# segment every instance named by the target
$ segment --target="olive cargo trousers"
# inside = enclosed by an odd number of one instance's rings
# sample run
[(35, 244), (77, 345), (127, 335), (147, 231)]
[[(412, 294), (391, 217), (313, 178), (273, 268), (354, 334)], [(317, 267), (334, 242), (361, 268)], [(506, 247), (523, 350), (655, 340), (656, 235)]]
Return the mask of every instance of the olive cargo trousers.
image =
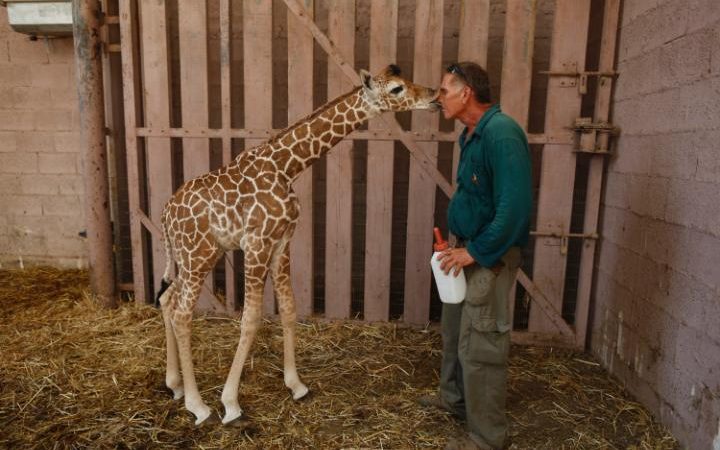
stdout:
[(469, 430), (477, 438), (490, 448), (499, 449), (503, 447), (506, 438), (508, 426), (505, 409), (506, 405), (507, 362), (509, 350), (511, 326), (508, 307), (508, 296), (520, 265), (521, 255), (519, 247), (512, 247), (502, 258), (502, 264), (492, 269), (474, 265), (464, 268), (468, 286), (465, 300), (460, 304), (443, 304), (441, 324), (443, 345), (443, 352), (439, 393), (441, 398), (454, 409), (458, 416), (465, 419)]

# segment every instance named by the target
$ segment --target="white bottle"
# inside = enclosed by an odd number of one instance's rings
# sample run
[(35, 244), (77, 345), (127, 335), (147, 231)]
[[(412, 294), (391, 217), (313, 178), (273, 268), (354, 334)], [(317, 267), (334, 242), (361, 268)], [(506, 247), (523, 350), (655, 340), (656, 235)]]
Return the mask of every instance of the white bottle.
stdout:
[(450, 304), (456, 304), (460, 303), (464, 300), (466, 293), (466, 281), (464, 273), (462, 269), (456, 278), (454, 275), (454, 268), (446, 275), (440, 267), (441, 263), (437, 258), (440, 253), (448, 248), (448, 244), (443, 238), (439, 229), (436, 226), (433, 231), (435, 236), (434, 252), (430, 262), (433, 272), (441, 301)]

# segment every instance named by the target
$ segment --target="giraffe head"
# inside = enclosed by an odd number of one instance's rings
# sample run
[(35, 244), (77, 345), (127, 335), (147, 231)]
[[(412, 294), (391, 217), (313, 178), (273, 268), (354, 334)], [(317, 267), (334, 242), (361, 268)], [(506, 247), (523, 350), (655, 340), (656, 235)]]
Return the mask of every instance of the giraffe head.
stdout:
[(439, 110), (440, 105), (437, 99), (437, 92), (433, 89), (418, 85), (400, 77), (400, 69), (395, 65), (389, 65), (374, 77), (368, 72), (361, 69), (360, 74), (362, 85), (363, 96), (375, 113), (390, 111), (395, 112), (413, 110), (430, 110), (435, 111)]

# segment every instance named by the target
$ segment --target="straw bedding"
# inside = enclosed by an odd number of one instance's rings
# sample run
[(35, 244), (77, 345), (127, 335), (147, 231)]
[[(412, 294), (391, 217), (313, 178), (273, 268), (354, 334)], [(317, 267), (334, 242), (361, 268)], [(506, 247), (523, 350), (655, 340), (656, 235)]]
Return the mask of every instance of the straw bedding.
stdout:
[[(354, 323), (309, 322), (298, 325), (298, 370), (313, 394), (306, 400), (294, 403), (282, 382), (282, 331), (277, 321), (265, 321), (253, 348), (253, 356), (244, 369), (240, 392), (241, 403), (251, 421), (249, 428), (236, 429), (215, 425), (195, 427), (191, 416), (164, 388), (164, 330), (159, 310), (127, 303), (113, 311), (97, 307), (88, 294), (86, 272), (38, 268), (23, 271), (0, 271), (0, 448), (407, 448), (441, 448), (449, 438), (462, 431), (462, 427), (444, 412), (421, 408), (413, 402), (420, 395), (433, 392), (438, 382), (440, 338), (437, 330)], [(678, 449), (678, 444), (640, 405), (629, 398), (589, 355), (549, 349), (513, 347), (510, 361), (509, 400), (513, 449)], [(220, 393), (239, 337), (239, 320), (220, 317), (197, 317), (194, 322), (193, 340), (197, 379), (205, 401), (221, 414)]]

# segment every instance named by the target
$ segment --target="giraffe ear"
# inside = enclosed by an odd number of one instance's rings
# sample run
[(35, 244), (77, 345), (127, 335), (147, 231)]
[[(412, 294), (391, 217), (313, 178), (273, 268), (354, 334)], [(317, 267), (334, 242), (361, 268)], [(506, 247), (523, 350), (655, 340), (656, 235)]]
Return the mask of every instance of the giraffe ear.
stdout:
[(366, 89), (371, 90), (373, 89), (373, 84), (372, 75), (367, 71), (363, 69), (360, 69), (360, 77), (362, 84)]

